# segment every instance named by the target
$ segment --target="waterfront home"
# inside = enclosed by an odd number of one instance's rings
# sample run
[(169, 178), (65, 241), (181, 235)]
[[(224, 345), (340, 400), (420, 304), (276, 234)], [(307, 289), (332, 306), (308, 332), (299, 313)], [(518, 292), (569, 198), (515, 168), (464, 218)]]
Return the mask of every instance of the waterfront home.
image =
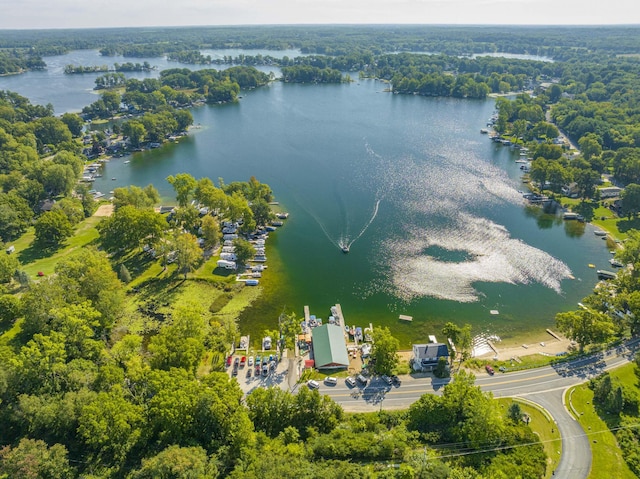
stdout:
[(449, 362), (449, 351), (447, 345), (443, 343), (429, 343), (427, 344), (412, 344), (412, 366), (415, 371), (432, 371), (437, 365), (440, 358), (443, 357)]

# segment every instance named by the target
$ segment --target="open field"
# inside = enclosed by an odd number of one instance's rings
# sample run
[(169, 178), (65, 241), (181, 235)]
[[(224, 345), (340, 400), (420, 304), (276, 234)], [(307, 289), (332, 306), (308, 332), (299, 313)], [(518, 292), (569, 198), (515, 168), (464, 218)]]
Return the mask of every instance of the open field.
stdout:
[[(584, 383), (573, 388), (567, 393), (567, 400), (569, 409), (578, 420), (589, 437), (591, 445), (592, 457), (592, 465), (589, 479), (632, 479), (636, 478), (625, 462), (614, 434), (609, 430), (610, 426), (596, 413), (593, 403), (593, 391)], [(633, 368), (632, 364), (622, 368)]]

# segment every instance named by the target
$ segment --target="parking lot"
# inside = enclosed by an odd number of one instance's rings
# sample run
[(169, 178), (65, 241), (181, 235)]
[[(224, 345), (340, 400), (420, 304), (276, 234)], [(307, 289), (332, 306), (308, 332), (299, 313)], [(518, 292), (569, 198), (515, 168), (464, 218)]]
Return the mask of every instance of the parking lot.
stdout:
[(235, 377), (244, 394), (248, 394), (257, 388), (265, 388), (273, 386), (279, 387), (286, 390), (290, 390), (288, 379), (289, 360), (285, 358), (275, 362), (275, 356), (273, 355), (273, 359), (266, 362), (266, 371), (263, 372), (262, 356), (260, 356), (261, 364), (257, 367), (256, 362), (259, 356), (253, 357), (253, 364), (249, 365), (249, 357), (247, 357), (244, 366), (240, 362), (242, 355), (233, 355), (231, 364), (226, 369), (229, 376), (233, 377), (233, 372), (235, 359), (238, 359), (237, 375)]

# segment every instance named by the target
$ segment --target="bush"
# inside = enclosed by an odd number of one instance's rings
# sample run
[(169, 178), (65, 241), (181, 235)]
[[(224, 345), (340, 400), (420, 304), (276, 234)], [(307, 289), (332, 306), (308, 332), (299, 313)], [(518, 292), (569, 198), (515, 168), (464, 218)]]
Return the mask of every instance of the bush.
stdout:
[(226, 306), (233, 297), (233, 295), (229, 293), (224, 293), (217, 297), (212, 303), (209, 308), (210, 313), (216, 313), (220, 311), (224, 306)]

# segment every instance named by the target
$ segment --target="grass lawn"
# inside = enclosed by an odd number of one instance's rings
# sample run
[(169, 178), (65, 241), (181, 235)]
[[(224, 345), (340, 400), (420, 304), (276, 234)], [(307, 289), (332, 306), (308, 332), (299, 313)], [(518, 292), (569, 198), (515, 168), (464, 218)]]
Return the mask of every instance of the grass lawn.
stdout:
[(540, 439), (543, 445), (545, 452), (548, 456), (546, 473), (545, 478), (552, 478), (552, 472), (556, 469), (560, 459), (562, 450), (561, 436), (553, 421), (543, 410), (529, 402), (519, 400), (512, 398), (498, 398), (497, 400), (506, 417), (508, 409), (512, 402), (516, 402), (520, 404), (522, 411), (531, 418), (529, 425), (533, 431)]
[(57, 250), (53, 252), (45, 250), (33, 245), (35, 236), (33, 228), (29, 228), (26, 233), (13, 243), (16, 249), (16, 253), (24, 271), (31, 277), (36, 277), (38, 272), (42, 272), (46, 275), (53, 273), (57, 262), (71, 254), (73, 252), (81, 248), (95, 243), (98, 238), (98, 233), (95, 227), (103, 218), (93, 216), (84, 220), (76, 227), (74, 235), (70, 238)]
[(593, 392), (586, 384), (573, 387), (567, 394), (567, 399), (570, 398), (572, 407), (568, 407), (574, 413), (578, 413), (577, 418), (584, 429), (589, 435), (592, 453), (592, 464), (589, 479), (632, 479), (637, 478), (626, 465), (614, 434), (609, 431), (609, 426), (597, 413), (593, 405)]

